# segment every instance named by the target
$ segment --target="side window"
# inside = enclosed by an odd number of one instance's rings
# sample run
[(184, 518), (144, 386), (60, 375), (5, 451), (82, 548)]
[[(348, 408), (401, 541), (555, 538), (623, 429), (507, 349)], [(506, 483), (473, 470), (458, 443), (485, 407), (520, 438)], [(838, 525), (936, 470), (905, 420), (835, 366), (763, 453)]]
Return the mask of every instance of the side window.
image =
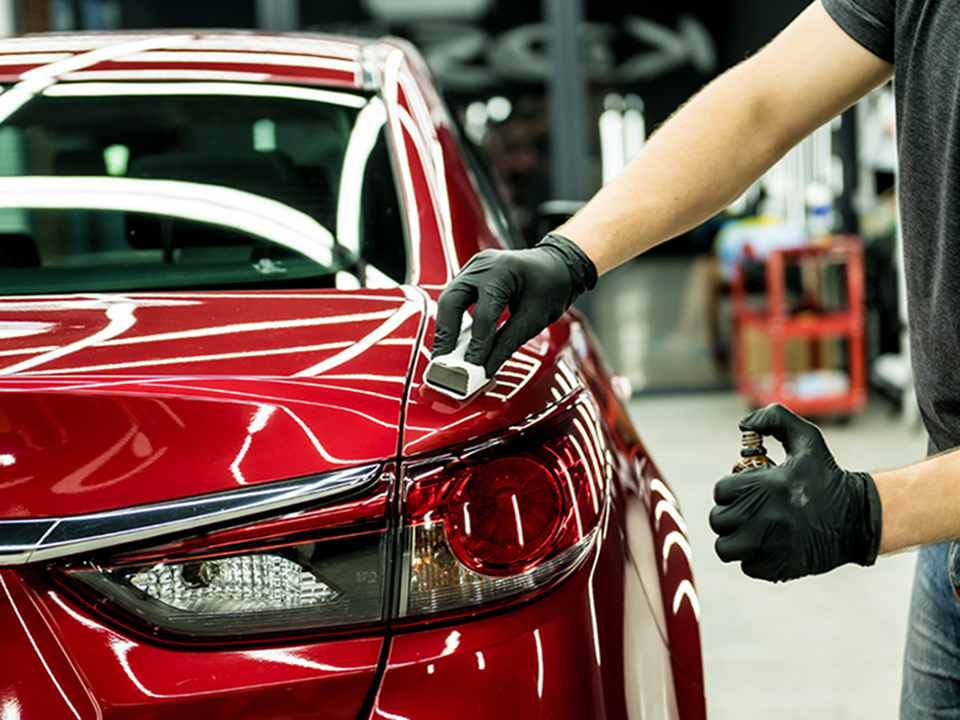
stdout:
[(406, 248), (406, 235), (389, 148), (385, 132), (381, 131), (368, 160), (363, 179), (361, 195), (361, 224), (360, 228), (362, 255), (364, 261), (373, 265), (397, 283), (407, 283), (408, 266)]

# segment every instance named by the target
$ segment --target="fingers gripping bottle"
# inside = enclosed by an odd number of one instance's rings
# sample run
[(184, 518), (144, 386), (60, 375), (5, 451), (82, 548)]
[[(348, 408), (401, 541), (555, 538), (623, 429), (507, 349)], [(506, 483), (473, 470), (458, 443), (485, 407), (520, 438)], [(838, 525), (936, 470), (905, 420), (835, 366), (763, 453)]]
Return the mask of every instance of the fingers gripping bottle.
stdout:
[(762, 468), (775, 466), (775, 463), (767, 456), (765, 448), (762, 443), (762, 439), (759, 433), (745, 430), (742, 434), (741, 448), (740, 452), (741, 458), (734, 466), (732, 472), (735, 474), (749, 468)]

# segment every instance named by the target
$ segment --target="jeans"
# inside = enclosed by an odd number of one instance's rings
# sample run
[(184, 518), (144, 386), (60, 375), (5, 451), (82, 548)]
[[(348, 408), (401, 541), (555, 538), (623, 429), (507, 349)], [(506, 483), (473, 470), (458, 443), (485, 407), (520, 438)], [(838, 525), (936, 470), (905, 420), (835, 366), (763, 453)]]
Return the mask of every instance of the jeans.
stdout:
[(912, 594), (907, 639), (904, 658), (900, 716), (901, 720), (960, 720), (960, 543), (955, 541), (921, 548), (918, 554)]

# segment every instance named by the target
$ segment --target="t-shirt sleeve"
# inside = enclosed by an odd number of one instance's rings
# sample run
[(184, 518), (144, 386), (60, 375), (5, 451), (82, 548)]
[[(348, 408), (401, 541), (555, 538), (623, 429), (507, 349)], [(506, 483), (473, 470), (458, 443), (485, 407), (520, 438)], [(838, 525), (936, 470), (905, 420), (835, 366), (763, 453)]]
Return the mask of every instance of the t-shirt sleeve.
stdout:
[(894, 57), (895, 0), (821, 0), (825, 9), (843, 30), (858, 43), (883, 60), (893, 64)]

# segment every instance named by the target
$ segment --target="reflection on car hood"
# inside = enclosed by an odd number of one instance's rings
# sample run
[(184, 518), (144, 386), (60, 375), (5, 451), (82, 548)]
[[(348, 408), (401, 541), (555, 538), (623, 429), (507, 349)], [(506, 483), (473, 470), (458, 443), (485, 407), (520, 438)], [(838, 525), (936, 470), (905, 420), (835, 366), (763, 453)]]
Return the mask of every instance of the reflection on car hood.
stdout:
[(405, 383), (421, 330), (422, 302), (409, 291), (401, 288), (384, 291), (157, 294), (0, 298), (0, 517), (29, 517), (80, 514), (217, 491), (284, 478), (303, 476), (395, 457)]

